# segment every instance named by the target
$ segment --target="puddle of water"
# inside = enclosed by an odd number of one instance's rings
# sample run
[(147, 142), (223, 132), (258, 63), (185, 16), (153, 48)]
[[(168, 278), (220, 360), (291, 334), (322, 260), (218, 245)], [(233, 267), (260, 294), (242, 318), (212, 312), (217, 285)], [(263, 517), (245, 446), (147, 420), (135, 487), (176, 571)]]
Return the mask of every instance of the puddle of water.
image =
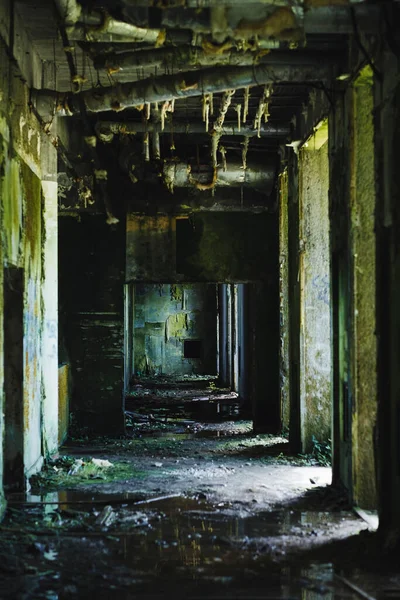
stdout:
[[(333, 520), (339, 524), (344, 517), (323, 512), (275, 511), (248, 518), (238, 518), (229, 515), (229, 507), (214, 507), (203, 501), (184, 498), (155, 503), (150, 509), (156, 509), (157, 520), (148, 519), (152, 527), (133, 535), (120, 535), (119, 550), (126, 565), (161, 581), (167, 586), (176, 584), (176, 580), (190, 581), (203, 588), (213, 584), (212, 592), (220, 590), (220, 586), (246, 586), (252, 593), (243, 597), (247, 600), (254, 594), (262, 593), (261, 598), (299, 598), (313, 600), (320, 598), (354, 598), (351, 591), (342, 589), (335, 580), (333, 564), (312, 564), (306, 567), (277, 565), (273, 558), (273, 545), (279, 537), (296, 534), (296, 529), (300, 528), (305, 531), (323, 527)], [(338, 587), (342, 591), (337, 595)]]
[(143, 501), (147, 496), (130, 492), (126, 492), (115, 494), (105, 494), (85, 492), (72, 490), (58, 490), (60, 491), (50, 492), (43, 494), (10, 494), (7, 499), (9, 505), (30, 504), (52, 504), (56, 505), (65, 504), (81, 504), (83, 505), (115, 503), (120, 504), (126, 502)]
[(161, 431), (149, 433), (148, 437), (159, 438), (165, 438), (174, 440), (175, 438), (179, 440), (187, 440), (199, 438), (211, 438), (211, 439), (229, 436), (235, 435), (233, 433), (228, 431), (208, 430), (200, 430), (192, 433), (170, 432)]
[[(304, 565), (294, 561), (284, 565), (276, 562), (274, 546), (283, 548), (288, 535), (306, 536), (316, 529), (320, 532), (333, 523), (339, 525), (346, 517), (345, 513), (314, 512), (278, 510), (245, 517), (235, 516), (230, 502), (215, 506), (202, 499), (186, 497), (166, 498), (147, 503), (133, 503), (141, 496), (130, 493), (114, 495), (96, 495), (74, 491), (60, 491), (40, 496), (26, 495), (25, 502), (61, 502), (60, 508), (76, 508), (76, 501), (84, 504), (77, 510), (87, 510), (87, 519), (93, 519), (93, 513), (88, 512), (95, 502), (111, 503), (116, 516), (113, 525), (102, 532), (98, 527), (95, 532), (119, 563), (137, 575), (130, 585), (130, 591), (115, 594), (110, 590), (110, 598), (124, 598), (140, 597), (142, 592), (163, 593), (159, 598), (173, 595), (177, 598), (219, 600), (234, 598), (245, 600), (277, 599), (314, 600), (352, 599), (358, 596), (336, 579), (334, 562), (321, 564), (313, 563)], [(85, 552), (85, 533), (77, 532), (83, 557)], [(68, 538), (65, 539), (58, 550), (61, 562)], [(56, 504), (44, 507), (45, 512), (59, 508)], [(90, 560), (97, 562), (95, 553)], [(92, 545), (90, 553), (95, 552)], [(103, 559), (99, 553), (100, 564)]]

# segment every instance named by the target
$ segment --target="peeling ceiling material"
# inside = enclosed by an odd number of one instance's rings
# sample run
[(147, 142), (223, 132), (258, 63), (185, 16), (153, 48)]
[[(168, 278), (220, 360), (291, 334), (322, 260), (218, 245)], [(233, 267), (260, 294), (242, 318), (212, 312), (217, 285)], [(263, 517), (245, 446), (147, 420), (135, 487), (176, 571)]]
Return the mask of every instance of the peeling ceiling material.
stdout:
[[(15, 2), (15, 8), (24, 19), (28, 34), (43, 65), (43, 88), (31, 91), (32, 108), (50, 131), (55, 115), (71, 133), (76, 141), (84, 123), (86, 143), (69, 154), (65, 169), (86, 172), (106, 173), (103, 178), (93, 174), (97, 190), (104, 195), (127, 171), (131, 183), (152, 183), (157, 176), (171, 193), (175, 187), (192, 188), (191, 192), (231, 186), (254, 187), (270, 195), (275, 183), (275, 168), (282, 151), (281, 146), (295, 138), (311, 93), (318, 99), (330, 91), (338, 76), (347, 72), (349, 34), (354, 35), (354, 23), (348, 6), (353, 5), (357, 26), (363, 34), (376, 30), (380, 9), (376, 3), (366, 2), (307, 0), (262, 0), (246, 2), (241, 0), (55, 0), (24, 0)], [(104, 202), (109, 224), (115, 220), (111, 205), (106, 198)], [(124, 167), (126, 151), (133, 169)], [(95, 154), (102, 161), (92, 162)]]

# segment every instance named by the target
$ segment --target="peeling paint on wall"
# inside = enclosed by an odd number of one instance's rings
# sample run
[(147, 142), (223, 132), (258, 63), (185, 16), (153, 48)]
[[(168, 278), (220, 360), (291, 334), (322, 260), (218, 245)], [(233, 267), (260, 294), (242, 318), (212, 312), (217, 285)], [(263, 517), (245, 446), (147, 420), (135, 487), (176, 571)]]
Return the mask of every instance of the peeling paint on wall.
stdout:
[[(217, 331), (216, 310), (216, 296), (215, 285), (199, 284), (184, 284), (180, 285), (162, 284), (136, 284), (135, 289), (134, 352), (136, 373), (156, 375), (167, 374), (216, 374)], [(203, 349), (200, 358), (184, 358), (184, 340), (201, 340)]]

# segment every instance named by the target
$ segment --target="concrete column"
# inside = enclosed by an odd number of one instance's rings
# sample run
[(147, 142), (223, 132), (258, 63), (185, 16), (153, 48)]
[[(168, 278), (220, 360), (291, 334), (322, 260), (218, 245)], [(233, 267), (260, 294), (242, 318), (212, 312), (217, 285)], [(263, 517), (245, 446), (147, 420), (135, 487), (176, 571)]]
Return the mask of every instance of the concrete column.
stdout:
[(41, 144), (42, 152), (42, 192), (43, 196), (42, 209), (42, 221), (43, 225), (42, 238), (42, 295), (43, 317), (44, 322), (42, 333), (42, 435), (45, 454), (50, 455), (55, 453), (58, 448), (58, 308), (58, 220), (57, 155), (55, 150), (43, 135)]
[(351, 253), (349, 241), (350, 215), (349, 201), (350, 179), (350, 168), (348, 164), (351, 125), (348, 104), (351, 90), (338, 98), (333, 112), (330, 117), (329, 126), (330, 189), (329, 196), (331, 268), (332, 374), (332, 405), (333, 409), (332, 428), (333, 449), (332, 464), (332, 481), (334, 485), (345, 486), (351, 497), (352, 490), (351, 443), (351, 428), (352, 412), (351, 408), (352, 390), (350, 348), (351, 338), (350, 333)]
[(239, 397), (243, 408), (248, 409), (248, 327), (249, 325), (247, 317), (247, 289), (246, 284), (237, 284), (238, 292), (237, 298), (238, 308), (238, 324), (237, 328), (238, 348), (238, 387)]
[(218, 284), (218, 297), (219, 317), (218, 321), (219, 331), (219, 378), (222, 385), (226, 385), (227, 377), (227, 309), (226, 284)]
[(231, 284), (231, 300), (232, 298), (231, 307), (232, 311), (231, 322), (231, 330), (232, 352), (232, 389), (237, 392), (239, 391), (239, 356), (238, 333), (238, 288), (237, 284)]
[(376, 335), (376, 307), (375, 214), (376, 200), (374, 163), (375, 159), (373, 112), (373, 75), (371, 67), (365, 67), (356, 80), (352, 90), (352, 118), (351, 175), (352, 173), (350, 196), (352, 276), (353, 281), (352, 298), (352, 370), (353, 392), (352, 447), (353, 491), (354, 502), (363, 508), (372, 509), (376, 508), (376, 481), (374, 445), (377, 405), (376, 372), (377, 364)]
[(288, 172), (287, 169), (280, 175), (279, 184), (279, 267), (280, 299), (280, 398), (283, 428), (288, 430), (290, 421), (290, 398), (289, 337), (290, 333), (289, 322), (289, 253), (288, 222), (289, 215), (288, 202)]
[(233, 382), (233, 358), (232, 335), (232, 292), (230, 284), (226, 284), (225, 288), (227, 308), (226, 315), (226, 358), (227, 362), (226, 379), (226, 385), (232, 388)]
[[(0, 440), (1, 448), (4, 447), (4, 368), (4, 320), (3, 316), (4, 312), (4, 296), (3, 292), (4, 288), (4, 283), (3, 279), (4, 267), (3, 244), (0, 244)], [(0, 452), (0, 520), (3, 516), (6, 506), (3, 489), (3, 452)], [(3, 231), (2, 214), (3, 216), (2, 203), (2, 196), (0, 196), (0, 230)]]
[(400, 114), (398, 108), (400, 99), (399, 69), (397, 56), (388, 51), (383, 57), (382, 63), (379, 67), (386, 75), (381, 85), (376, 84), (375, 113), (377, 132), (375, 155), (378, 182), (376, 236), (377, 252), (376, 256), (377, 274), (377, 324), (378, 358), (377, 384), (378, 390), (378, 488), (380, 529), (391, 544), (399, 542), (400, 520), (400, 443), (400, 371), (399, 367), (400, 345), (400, 221), (399, 205), (400, 173), (399, 165), (400, 151), (398, 142), (400, 135)]
[(298, 183), (298, 155), (292, 152), (288, 164), (288, 306), (289, 312), (288, 316), (289, 340), (289, 370), (290, 374), (289, 383), (290, 412), (289, 419), (289, 439), (291, 451), (297, 453), (302, 450), (301, 439), (300, 400), (300, 338), (299, 334), (300, 326), (300, 296), (299, 273), (299, 211), (298, 204), (299, 200)]
[(331, 384), (330, 285), (329, 221), (328, 204), (329, 178), (327, 132), (327, 124), (323, 124), (319, 130), (300, 151), (300, 168), (299, 172), (300, 188), (299, 219), (300, 263), (300, 365), (301, 433), (302, 451), (311, 452), (313, 435), (319, 441), (327, 442), (331, 435)]

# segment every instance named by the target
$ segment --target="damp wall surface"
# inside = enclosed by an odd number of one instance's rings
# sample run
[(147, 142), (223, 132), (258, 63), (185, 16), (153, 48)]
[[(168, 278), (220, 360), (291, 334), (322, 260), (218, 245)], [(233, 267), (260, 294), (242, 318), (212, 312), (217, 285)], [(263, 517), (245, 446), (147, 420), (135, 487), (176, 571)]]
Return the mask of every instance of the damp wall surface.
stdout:
[(135, 284), (134, 325), (134, 368), (136, 374), (163, 375), (208, 374), (216, 374), (217, 331), (216, 286), (211, 284), (143, 284)]
[(83, 215), (79, 218), (61, 217), (59, 225), (59, 282), (60, 322), (62, 322), (63, 352), (64, 358), (70, 365), (71, 397), (71, 408), (74, 424), (96, 431), (117, 432), (123, 430), (124, 337), (124, 300), (125, 222), (110, 227), (103, 215)]
[(328, 199), (329, 183), (328, 143), (327, 136), (321, 145), (315, 135), (300, 152), (299, 177), (299, 218), (300, 266), (300, 369), (302, 374), (300, 392), (301, 428), (302, 446), (303, 452), (311, 452), (313, 443), (313, 436), (320, 442), (327, 442), (331, 437), (331, 345), (330, 322), (330, 264)]
[(264, 280), (268, 278), (268, 262), (275, 251), (275, 219), (273, 214), (205, 213), (197, 213), (188, 218), (177, 218), (164, 215), (150, 216), (128, 214), (127, 225), (126, 277), (128, 281), (175, 282), (179, 281), (206, 282), (240, 282)]
[[(29, 90), (26, 84), (42, 86), (40, 62), (33, 49), (28, 53), (29, 44), (17, 18), (14, 24), (14, 35), (18, 32), (19, 44), (14, 48), (16, 61), (11, 58), (9, 48), (10, 24), (2, 7), (0, 11), (1, 30), (0, 49), (0, 137), (0, 227), (1, 231), (0, 270), (0, 397), (1, 431), (6, 433), (2, 443), (4, 451), (6, 482), (11, 489), (23, 489), (29, 476), (41, 469), (43, 458), (57, 451), (58, 441), (57, 358), (57, 264), (54, 250), (57, 231), (56, 212), (57, 208), (56, 151), (42, 131), (36, 118), (29, 109)], [(54, 132), (58, 124), (54, 121)], [(0, 471), (4, 466), (0, 460)], [(7, 318), (3, 317), (5, 309)]]
[[(377, 274), (377, 336), (378, 352), (377, 379), (378, 417), (375, 447), (377, 451), (380, 530), (390, 539), (394, 537), (399, 541), (400, 521), (400, 467), (400, 424), (399, 413), (400, 379), (399, 359), (400, 353), (400, 215), (399, 208), (400, 178), (399, 159), (400, 115), (399, 106), (400, 98), (399, 65), (398, 58), (391, 48), (384, 47), (377, 61), (379, 72), (384, 73), (384, 78), (378, 83), (374, 77), (375, 168), (377, 197), (376, 212), (376, 239), (377, 251), (376, 256)], [(398, 19), (398, 13), (393, 17)]]
[(377, 400), (376, 395), (377, 346), (376, 335), (376, 269), (375, 212), (376, 204), (373, 111), (373, 75), (371, 67), (366, 67), (360, 73), (354, 84), (352, 91), (352, 176), (350, 193), (351, 205), (351, 239), (353, 262), (353, 311), (352, 332), (354, 340), (353, 360), (354, 406), (352, 423), (354, 502), (362, 508), (376, 509), (376, 464), (374, 448), (376, 431)]

